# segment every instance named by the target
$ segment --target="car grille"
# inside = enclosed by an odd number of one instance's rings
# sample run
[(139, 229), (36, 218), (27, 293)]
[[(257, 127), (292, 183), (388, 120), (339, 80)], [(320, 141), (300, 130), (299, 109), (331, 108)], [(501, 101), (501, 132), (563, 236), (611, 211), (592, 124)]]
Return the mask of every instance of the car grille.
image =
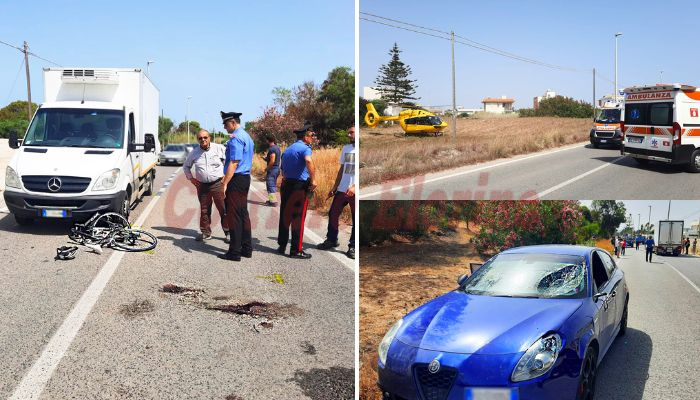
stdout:
[(87, 202), (82, 200), (58, 199), (25, 199), (25, 201), (29, 206), (37, 208), (47, 207), (51, 207), (71, 209), (79, 209)]
[[(91, 179), (89, 178), (64, 176), (22, 176), (22, 181), (26, 189), (30, 191), (46, 193), (79, 193), (85, 191), (90, 183)], [(61, 182), (60, 190), (54, 191), (50, 190), (47, 183), (53, 178), (59, 178)]]
[(428, 369), (428, 364), (415, 364), (414, 369), (415, 379), (418, 385), (422, 400), (443, 400), (447, 398), (457, 375), (456, 369), (443, 366), (437, 373), (431, 373)]
[(614, 132), (612, 131), (596, 131), (596, 137), (601, 138), (611, 138), (614, 136)]

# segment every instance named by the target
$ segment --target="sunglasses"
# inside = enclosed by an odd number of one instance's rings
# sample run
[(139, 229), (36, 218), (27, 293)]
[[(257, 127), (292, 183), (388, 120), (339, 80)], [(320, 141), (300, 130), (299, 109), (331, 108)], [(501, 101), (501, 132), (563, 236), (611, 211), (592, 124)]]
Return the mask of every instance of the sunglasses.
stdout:
[(209, 140), (209, 137), (198, 137), (197, 139), (198, 141)]

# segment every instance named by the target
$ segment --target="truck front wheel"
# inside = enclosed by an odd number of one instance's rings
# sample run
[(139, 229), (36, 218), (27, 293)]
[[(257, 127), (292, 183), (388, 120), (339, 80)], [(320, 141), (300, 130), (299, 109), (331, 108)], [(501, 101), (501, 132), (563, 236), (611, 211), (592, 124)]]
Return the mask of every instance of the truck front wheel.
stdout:
[(130, 198), (130, 193), (127, 191), (125, 194), (125, 196), (121, 206), (121, 208), (118, 212), (128, 220), (130, 212), (131, 207)]

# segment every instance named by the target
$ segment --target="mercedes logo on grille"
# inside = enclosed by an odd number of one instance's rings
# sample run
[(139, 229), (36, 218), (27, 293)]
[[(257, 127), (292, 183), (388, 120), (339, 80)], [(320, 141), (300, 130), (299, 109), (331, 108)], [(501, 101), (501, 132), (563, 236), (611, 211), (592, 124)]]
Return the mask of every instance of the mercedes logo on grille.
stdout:
[(49, 180), (47, 184), (49, 190), (53, 192), (56, 192), (60, 190), (62, 183), (59, 177), (54, 177), (50, 179)]
[(441, 366), (439, 361), (436, 357), (436, 359), (432, 360), (428, 367), (429, 372), (433, 374), (439, 372)]

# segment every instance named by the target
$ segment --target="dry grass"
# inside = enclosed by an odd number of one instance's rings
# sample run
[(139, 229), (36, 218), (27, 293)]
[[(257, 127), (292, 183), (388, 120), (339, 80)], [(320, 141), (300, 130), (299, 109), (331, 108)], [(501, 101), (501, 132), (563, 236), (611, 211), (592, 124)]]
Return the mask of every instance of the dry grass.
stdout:
[(549, 117), (517, 118), (481, 118), (457, 119), (457, 139), (454, 145), (450, 127), (441, 137), (421, 136), (402, 137), (403, 133), (398, 125), (373, 129), (365, 128), (361, 129), (360, 160), (360, 184), (365, 185), (373, 184), (506, 157), (534, 152), (588, 140), (591, 123), (590, 119), (559, 118)]
[[(316, 170), (316, 180), (318, 186), (313, 197), (309, 200), (309, 208), (313, 210), (324, 210), (327, 212), (332, 200), (327, 199), (327, 195), (334, 183), (338, 172), (341, 148), (323, 148), (321, 149), (314, 149), (312, 157)], [(266, 165), (263, 155), (256, 154), (253, 160), (253, 166), (252, 173), (257, 177), (264, 180), (265, 176), (265, 169)], [(349, 219), (349, 212), (345, 207), (343, 217)], [(277, 183), (279, 189), (281, 183), (281, 174)], [(284, 152), (284, 147), (280, 150)]]
[(468, 272), (469, 262), (483, 262), (469, 240), (473, 235), (462, 224), (453, 235), (442, 237), (431, 237), (412, 243), (400, 237), (394, 237), (393, 241), (378, 247), (364, 248), (360, 251), (360, 347), (359, 355), (360, 365), (360, 400), (381, 400), (381, 395), (376, 384), (377, 348), (385, 333), (393, 323), (418, 306), (455, 288), (457, 277)]

